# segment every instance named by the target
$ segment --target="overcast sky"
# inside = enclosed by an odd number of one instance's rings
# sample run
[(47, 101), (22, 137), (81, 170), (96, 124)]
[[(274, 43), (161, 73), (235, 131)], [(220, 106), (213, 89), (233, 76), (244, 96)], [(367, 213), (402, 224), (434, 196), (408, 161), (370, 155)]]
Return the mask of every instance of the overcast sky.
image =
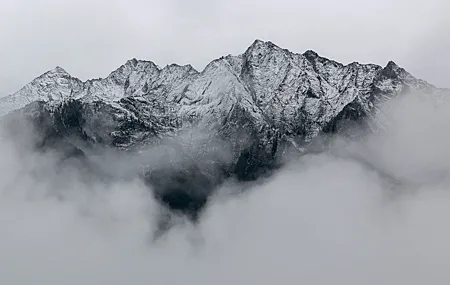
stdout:
[(0, 96), (14, 92), (40, 74), (59, 65), (75, 76), (85, 80), (91, 78), (104, 77), (127, 60), (133, 58), (151, 60), (161, 66), (171, 63), (190, 64), (201, 70), (211, 60), (226, 54), (240, 54), (256, 39), (269, 40), (282, 47), (298, 53), (312, 48), (323, 56), (345, 63), (355, 61), (385, 65), (389, 60), (393, 60), (417, 77), (422, 78), (437, 86), (450, 87), (450, 75), (450, 4), (445, 0), (370, 0), (316, 0), (312, 1), (292, 0), (151, 0), (147, 1), (141, 0), (2, 0), (0, 14)]

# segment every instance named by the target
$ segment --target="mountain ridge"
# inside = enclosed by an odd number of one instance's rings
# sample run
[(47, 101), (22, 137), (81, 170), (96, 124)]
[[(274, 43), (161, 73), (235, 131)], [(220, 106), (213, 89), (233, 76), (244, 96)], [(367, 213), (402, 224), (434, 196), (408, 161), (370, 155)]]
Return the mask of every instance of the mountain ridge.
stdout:
[[(265, 128), (269, 125), (291, 136), (302, 136), (308, 141), (323, 131), (336, 131), (338, 117), (347, 118), (352, 117), (347, 111), (357, 113), (356, 118), (364, 114), (373, 117), (378, 110), (377, 105), (389, 100), (399, 94), (414, 91), (442, 93), (441, 89), (414, 77), (391, 60), (384, 66), (354, 62), (346, 65), (321, 56), (310, 49), (302, 53), (293, 53), (270, 42), (256, 39), (242, 54), (222, 56), (210, 62), (201, 72), (189, 65), (169, 64), (162, 68), (151, 61), (132, 58), (110, 73), (107, 77), (82, 81), (66, 72), (62, 67), (58, 66), (36, 78), (14, 94), (0, 99), (0, 116), (22, 108), (33, 102), (43, 102), (50, 112), (67, 101), (77, 100), (94, 115), (100, 105), (110, 113), (105, 115), (117, 123), (124, 117), (130, 118), (149, 128), (158, 129), (156, 133), (173, 132), (180, 128), (201, 122), (205, 125), (228, 120), (229, 115), (237, 108), (242, 109), (255, 128)], [(95, 142), (97, 136), (88, 127), (87, 131)], [(121, 146), (126, 148), (135, 143), (131, 139)], [(113, 136), (118, 133), (115, 129), (102, 137)], [(375, 122), (374, 128), (381, 126), (381, 122)]]
[[(164, 163), (147, 168), (145, 175), (157, 192), (188, 192), (191, 197), (201, 193), (209, 193), (225, 177), (236, 177), (240, 180), (256, 179), (280, 165), (292, 149), (302, 153), (309, 142), (321, 134), (344, 133), (351, 126), (356, 124), (369, 131), (383, 128), (386, 123), (382, 118), (381, 106), (396, 97), (411, 92), (441, 94), (445, 91), (413, 76), (392, 61), (383, 66), (355, 62), (345, 65), (323, 57), (310, 50), (303, 53), (293, 53), (270, 42), (256, 40), (241, 54), (223, 56), (212, 61), (200, 72), (189, 65), (170, 64), (160, 69), (153, 61), (129, 60), (104, 78), (82, 81), (58, 67), (41, 75), (14, 94), (0, 99), (0, 115), (24, 116), (36, 122), (36, 115), (47, 125), (34, 124), (41, 132), (69, 142), (87, 153), (90, 146), (112, 147), (124, 151), (141, 151), (151, 147), (164, 147), (156, 160)], [(194, 129), (201, 133), (201, 141), (193, 135), (184, 137), (184, 133)], [(182, 161), (169, 159), (171, 151), (180, 154)], [(77, 144), (83, 140), (88, 144)]]
[[(223, 56), (211, 61), (203, 70), (197, 71), (191, 64), (181, 65), (174, 63), (168, 64), (161, 68), (154, 62), (150, 60), (143, 60), (134, 58), (130, 59), (113, 71), (108, 74), (108, 76), (104, 77), (88, 79), (84, 81), (72, 75), (60, 66), (58, 66), (45, 72), (41, 75), (32, 80), (29, 84), (25, 85), (21, 90), (31, 83), (42, 79), (42, 77), (54, 75), (73, 80), (75, 84), (82, 84), (86, 85), (90, 83), (106, 80), (116, 74), (122, 69), (132, 65), (135, 69), (138, 64), (143, 65), (147, 65), (154, 69), (158, 70), (160, 72), (165, 69), (172, 67), (181, 68), (187, 68), (197, 74), (203, 74), (209, 65), (213, 64), (214, 62), (233, 57), (239, 57), (258, 46), (265, 46), (269, 48), (276, 49), (295, 55), (301, 55), (307, 58), (316, 58), (320, 61), (327, 61), (339, 65), (344, 68), (355, 65), (363, 66), (370, 65), (381, 67), (383, 66), (369, 63), (362, 63), (355, 61), (345, 65), (336, 61), (321, 56), (312, 50), (308, 50), (303, 53), (291, 53), (288, 49), (283, 49), (270, 41), (264, 41), (257, 39), (251, 44), (243, 54), (236, 56), (230, 55)], [(1, 105), (4, 105), (7, 100), (17, 96), (20, 91), (19, 91), (1, 98)], [(386, 65), (385, 69), (391, 66), (406, 71), (400, 67), (394, 61), (389, 61)], [(36, 98), (32, 98), (29, 100), (22, 100), (25, 102), (31, 102), (36, 100)], [(20, 106), (15, 106), (5, 111), (7, 112), (17, 108)], [(6, 114), (4, 109), (0, 111), (0, 115)], [(436, 88), (434, 85), (422, 81), (426, 84)], [(23, 104), (19, 105), (23, 108)], [(38, 99), (45, 99), (41, 97)]]

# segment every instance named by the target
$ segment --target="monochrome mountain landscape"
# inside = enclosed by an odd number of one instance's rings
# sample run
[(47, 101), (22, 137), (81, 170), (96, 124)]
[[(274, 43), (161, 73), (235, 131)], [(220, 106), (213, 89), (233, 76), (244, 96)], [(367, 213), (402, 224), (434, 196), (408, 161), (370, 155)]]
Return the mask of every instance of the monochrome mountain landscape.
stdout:
[(128, 172), (120, 175), (140, 175), (163, 201), (172, 208), (196, 216), (216, 188), (227, 179), (251, 181), (268, 175), (294, 155), (318, 149), (316, 139), (335, 134), (351, 137), (384, 129), (388, 123), (380, 109), (396, 97), (413, 92), (442, 95), (445, 91), (414, 77), (392, 61), (383, 66), (355, 63), (344, 65), (323, 57), (310, 50), (302, 54), (293, 53), (270, 42), (256, 40), (242, 55), (230, 55), (213, 60), (201, 73), (189, 65), (183, 66), (172, 64), (162, 68), (150, 61), (131, 59), (103, 79), (94, 79), (84, 82), (72, 76), (59, 66), (38, 77), (17, 92), (0, 99), (1, 114), (13, 132), (17, 134), (17, 122), (29, 121), (37, 134), (36, 147), (61, 151), (64, 159), (75, 157), (83, 159), (84, 167), (97, 168), (96, 173), (103, 167), (93, 165), (89, 158), (101, 149), (112, 149), (136, 156), (132, 161), (127, 161)]
[(450, 234), (447, 225), (450, 179), (450, 90), (437, 87), (418, 78), (391, 60), (381, 65), (355, 62), (343, 64), (321, 56), (312, 50), (301, 53), (292, 52), (269, 41), (255, 40), (241, 55), (229, 55), (213, 60), (201, 72), (188, 65), (173, 64), (161, 67), (150, 61), (131, 59), (105, 77), (83, 81), (71, 75), (59, 66), (39, 76), (15, 93), (0, 98), (0, 145), (2, 152), (0, 167), (0, 256), (0, 281), (6, 284), (30, 284), (23, 271), (46, 284), (393, 284), (447, 284), (450, 255), (447, 244)]

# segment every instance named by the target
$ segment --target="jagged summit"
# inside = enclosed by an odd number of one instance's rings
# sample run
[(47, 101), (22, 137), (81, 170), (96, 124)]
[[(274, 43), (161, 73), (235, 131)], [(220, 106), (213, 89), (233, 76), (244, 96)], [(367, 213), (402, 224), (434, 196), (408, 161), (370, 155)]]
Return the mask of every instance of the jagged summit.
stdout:
[(56, 66), (56, 67), (47, 71), (38, 77), (34, 79), (33, 80), (31, 83), (33, 82), (37, 82), (36, 83), (48, 81), (59, 78), (68, 78), (72, 77), (66, 70), (59, 66)]
[(251, 49), (255, 47), (260, 46), (269, 45), (269, 42), (268, 41), (264, 41), (260, 39), (255, 39), (253, 42), (247, 49)]
[(83, 82), (73, 77), (59, 66), (41, 75), (16, 93), (0, 99), (0, 115), (23, 107), (33, 101), (49, 102), (53, 105), (69, 100), (76, 99), (85, 102), (119, 102), (127, 98), (139, 98), (144, 101), (153, 100), (160, 100), (162, 104), (171, 105), (183, 115), (192, 114), (202, 116), (213, 102), (227, 102), (232, 105), (239, 101), (240, 106), (252, 111), (252, 116), (260, 118), (266, 116), (292, 120), (299, 115), (299, 109), (314, 119), (315, 133), (328, 121), (350, 103), (375, 93), (396, 93), (405, 88), (429, 90), (435, 87), (415, 78), (391, 61), (384, 68), (373, 64), (360, 64), (356, 62), (345, 65), (323, 57), (310, 49), (302, 54), (294, 53), (282, 48), (271, 42), (256, 39), (243, 54), (237, 56), (229, 55), (214, 60), (200, 73), (190, 65), (171, 64), (161, 68), (153, 62), (132, 58), (106, 77)]
[(393, 69), (397, 69), (400, 67), (393, 61), (389, 61), (386, 66), (386, 68)]
[(266, 41), (259, 39), (255, 39), (255, 41), (250, 45), (248, 49), (261, 48), (261, 47), (274, 48), (281, 48), (275, 44), (274, 43), (270, 41)]
[(317, 58), (319, 57), (318, 53), (312, 50), (308, 50), (304, 52), (303, 55), (308, 58)]
[(71, 76), (70, 75), (66, 70), (59, 66), (56, 66), (56, 67), (50, 70), (45, 73), (44, 74), (44, 75), (48, 74), (49, 75), (67, 75)]
[(251, 53), (261, 53), (272, 52), (277, 51), (275, 52), (280, 52), (291, 53), (287, 50), (282, 48), (270, 41), (264, 41), (256, 39), (251, 45), (250, 45), (244, 53), (244, 55)]

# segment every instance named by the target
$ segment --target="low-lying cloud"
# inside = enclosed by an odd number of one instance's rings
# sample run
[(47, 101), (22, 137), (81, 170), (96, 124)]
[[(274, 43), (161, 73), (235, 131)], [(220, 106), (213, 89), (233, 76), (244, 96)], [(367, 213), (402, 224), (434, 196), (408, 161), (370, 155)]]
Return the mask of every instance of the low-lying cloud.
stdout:
[(251, 186), (249, 190), (237, 195), (226, 194), (240, 185), (226, 184), (210, 202), (198, 225), (193, 226), (181, 217), (176, 225), (158, 240), (151, 239), (161, 211), (147, 187), (141, 181), (118, 179), (109, 183), (86, 180), (76, 168), (55, 172), (55, 160), (47, 154), (27, 153), (8, 140), (2, 142), (2, 158), (0, 165), (0, 284), (281, 284), (409, 284), (447, 284), (450, 279), (450, 229), (446, 226), (450, 212), (449, 174), (450, 166), (450, 106), (445, 102), (436, 103), (433, 97), (409, 95), (394, 101), (386, 112), (391, 121), (389, 129), (358, 141), (349, 142), (342, 138), (336, 139), (329, 150), (319, 154), (306, 155), (286, 166), (272, 177)]

